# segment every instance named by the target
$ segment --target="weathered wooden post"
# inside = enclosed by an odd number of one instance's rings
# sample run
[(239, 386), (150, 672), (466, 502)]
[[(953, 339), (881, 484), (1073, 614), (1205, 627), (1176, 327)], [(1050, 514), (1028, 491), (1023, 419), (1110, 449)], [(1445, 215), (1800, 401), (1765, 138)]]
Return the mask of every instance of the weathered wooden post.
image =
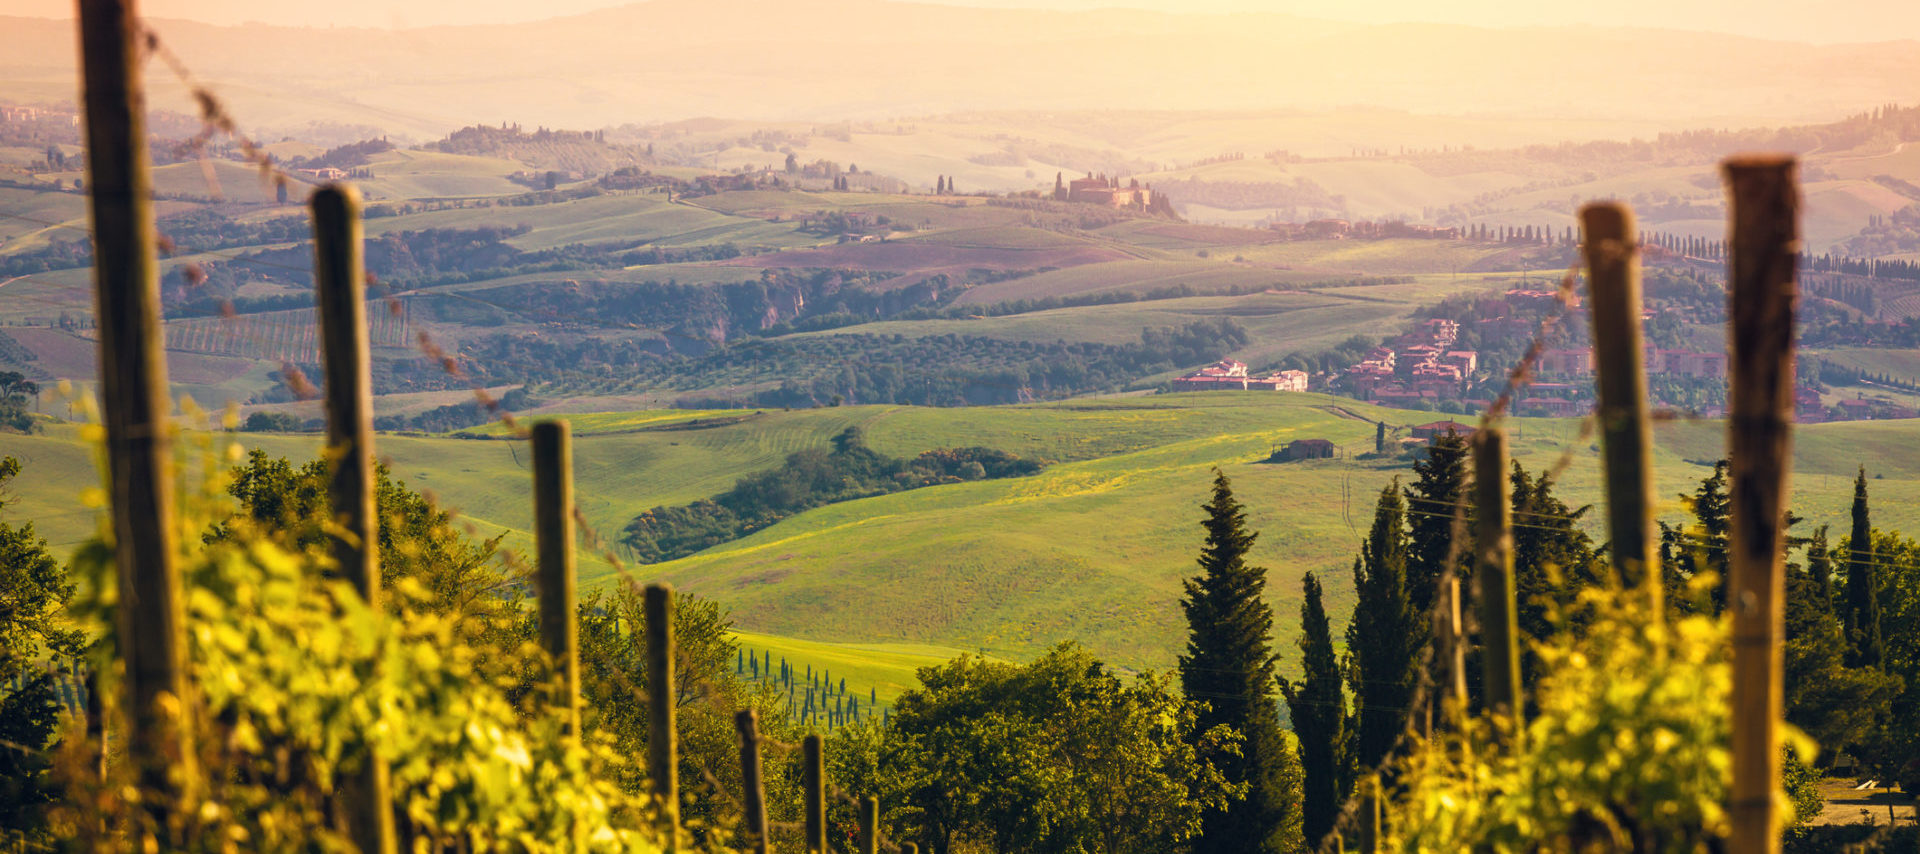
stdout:
[(1655, 614), (1664, 614), (1663, 593), (1652, 512), (1653, 500), (1650, 418), (1643, 364), (1641, 324), (1641, 287), (1632, 213), (1624, 204), (1606, 202), (1587, 205), (1581, 211), (1589, 276), (1598, 397), (1597, 414), (1602, 437), (1609, 535), (1617, 573), (1624, 588), (1643, 584)]
[(821, 736), (815, 734), (806, 736), (803, 742), (803, 771), (805, 844), (810, 854), (823, 854), (827, 851), (825, 837), (825, 800), (824, 787), (825, 777), (822, 750), (823, 744)]
[(648, 671), (649, 716), (648, 769), (654, 797), (658, 800), (662, 818), (667, 823), (673, 845), (678, 846), (679, 810), (677, 779), (677, 749), (674, 633), (673, 618), (673, 589), (667, 584), (649, 584), (644, 591), (644, 618), (646, 622), (646, 648)]
[(579, 733), (580, 713), (575, 571), (572, 462), (568, 421), (552, 420), (534, 424), (531, 437), (534, 473), (535, 523), (538, 561), (536, 574), (539, 626), (542, 645), (555, 662), (559, 679), (554, 700), (566, 718), (569, 733)]
[(879, 833), (878, 828), (879, 814), (877, 797), (869, 795), (862, 798), (860, 802), (860, 828), (859, 851), (863, 854), (878, 854), (878, 843)]
[(1383, 842), (1382, 833), (1382, 815), (1381, 794), (1378, 776), (1369, 776), (1360, 782), (1363, 800), (1359, 836), (1359, 850), (1364, 854), (1377, 854), (1380, 850)]
[(1458, 577), (1450, 573), (1440, 581), (1440, 607), (1435, 615), (1436, 628), (1435, 641), (1437, 654), (1444, 656), (1443, 687), (1436, 694), (1435, 710), (1438, 714), (1437, 719), (1448, 725), (1457, 726), (1463, 721), (1469, 706), (1465, 656), (1467, 637), (1463, 620), (1460, 583)]
[(743, 786), (744, 842), (748, 850), (758, 854), (767, 854), (770, 845), (765, 807), (765, 795), (760, 752), (760, 738), (757, 726), (757, 713), (750, 708), (736, 713), (735, 722), (741, 738), (740, 756)]
[(107, 741), (105, 699), (101, 690), (105, 683), (99, 667), (92, 667), (87, 672), (86, 730), (88, 741), (98, 754), (93, 757), (97, 782), (104, 783), (107, 779), (109, 751)]
[[(360, 196), (350, 185), (330, 184), (316, 191), (311, 201), (315, 254), (316, 312), (322, 338), (328, 420), (329, 497), (334, 518), (330, 548), (339, 573), (348, 580), (371, 608), (379, 608), (381, 584), (372, 443), (372, 395), (365, 305)], [(371, 755), (354, 776), (340, 780), (341, 813), (349, 836), (365, 852), (391, 852), (396, 848), (388, 769), (382, 757)]]
[(377, 608), (381, 590), (372, 453), (372, 415), (369, 344), (367, 340), (359, 194), (350, 185), (328, 184), (314, 193), (311, 205), (314, 240), (317, 317), (324, 345), (325, 399), (328, 418), (329, 493), (335, 524), (329, 545), (340, 575), (348, 579), (369, 605)]
[(1496, 739), (1517, 738), (1522, 730), (1516, 592), (1513, 565), (1513, 545), (1507, 440), (1502, 430), (1488, 426), (1476, 432), (1473, 441), (1476, 498), (1475, 583), (1478, 587), (1476, 599), (1483, 646), (1486, 705), (1500, 725), (1494, 727)]
[(116, 649), (125, 662), (125, 712), (129, 719), (128, 750), (148, 797), (148, 809), (159, 823), (198, 787), (192, 716), (187, 711), (187, 677), (180, 578), (175, 560), (171, 408), (163, 354), (156, 255), (139, 39), (141, 31), (134, 0), (80, 0), (78, 5), (91, 225), (95, 251), (95, 304), (118, 594)]
[(1774, 797), (1780, 781), (1779, 725), (1783, 714), (1784, 560), (1782, 544), (1792, 448), (1798, 197), (1794, 159), (1788, 155), (1732, 158), (1722, 165), (1732, 197), (1729, 274), (1730, 391), (1729, 420), (1731, 547), (1727, 604), (1733, 619), (1731, 851), (1765, 853), (1779, 852), (1782, 823)]

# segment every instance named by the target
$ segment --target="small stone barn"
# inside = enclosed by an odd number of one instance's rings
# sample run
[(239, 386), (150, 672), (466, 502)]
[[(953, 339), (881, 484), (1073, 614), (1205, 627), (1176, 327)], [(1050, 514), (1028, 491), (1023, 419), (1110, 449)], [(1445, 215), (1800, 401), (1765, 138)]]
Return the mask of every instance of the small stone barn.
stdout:
[(1300, 439), (1292, 442), (1274, 453), (1271, 459), (1277, 461), (1289, 461), (1333, 458), (1336, 454), (1336, 446), (1328, 439)]

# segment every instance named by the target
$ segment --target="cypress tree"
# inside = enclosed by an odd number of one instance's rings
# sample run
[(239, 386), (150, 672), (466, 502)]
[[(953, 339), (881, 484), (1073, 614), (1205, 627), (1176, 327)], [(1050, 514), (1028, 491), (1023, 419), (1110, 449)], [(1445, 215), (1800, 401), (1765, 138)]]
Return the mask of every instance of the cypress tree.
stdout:
[(1382, 490), (1371, 531), (1353, 568), (1358, 601), (1346, 635), (1351, 662), (1350, 679), (1358, 725), (1354, 755), (1355, 764), (1363, 768), (1377, 765), (1389, 752), (1405, 728), (1405, 716), (1411, 705), (1419, 662), (1418, 657), (1427, 628), (1422, 615), (1413, 609), (1407, 586), (1407, 542), (1404, 507), (1398, 482)]
[(1468, 451), (1465, 439), (1450, 431), (1436, 438), (1427, 450), (1426, 458), (1414, 464), (1416, 479), (1406, 491), (1410, 534), (1407, 556), (1407, 583), (1409, 599), (1416, 614), (1427, 615), (1432, 605), (1437, 584), (1448, 572), (1457, 571), (1466, 553), (1453, 554), (1454, 520), (1457, 507), (1465, 502), (1467, 478), (1466, 458)]
[(1288, 704), (1293, 729), (1298, 740), (1303, 774), (1302, 819), (1304, 842), (1313, 847), (1333, 829), (1347, 792), (1348, 778), (1347, 749), (1348, 745), (1347, 714), (1341, 674), (1324, 605), (1321, 584), (1311, 571), (1303, 578), (1304, 596), (1301, 610), (1302, 634), (1299, 640), (1303, 673), (1302, 682), (1297, 685), (1282, 679), (1279, 684)]
[(1386, 426), (1383, 420), (1376, 423), (1376, 433), (1375, 440), (1376, 444), (1375, 453), (1384, 453), (1386, 449)]
[(1885, 655), (1870, 523), (1866, 478), (1863, 465), (1857, 476), (1851, 514), (1852, 527), (1849, 541), (1846, 586), (1845, 629), (1849, 652), (1846, 663), (1850, 667), (1881, 667)]
[(1276, 684), (1270, 640), (1272, 613), (1263, 599), (1266, 569), (1248, 564), (1245, 558), (1258, 535), (1246, 528), (1244, 508), (1233, 496), (1229, 479), (1216, 469), (1211, 500), (1204, 506), (1206, 541), (1198, 560), (1200, 575), (1186, 580), (1182, 606), (1190, 628), (1187, 649), (1178, 662), (1184, 695), (1207, 703), (1199, 717), (1196, 734), (1221, 724), (1242, 735), (1239, 754), (1223, 753), (1209, 757), (1229, 783), (1248, 785), (1246, 797), (1203, 815), (1200, 834), (1193, 846), (1195, 853), (1286, 852), (1300, 848), (1299, 769), (1281, 731), (1273, 690)]

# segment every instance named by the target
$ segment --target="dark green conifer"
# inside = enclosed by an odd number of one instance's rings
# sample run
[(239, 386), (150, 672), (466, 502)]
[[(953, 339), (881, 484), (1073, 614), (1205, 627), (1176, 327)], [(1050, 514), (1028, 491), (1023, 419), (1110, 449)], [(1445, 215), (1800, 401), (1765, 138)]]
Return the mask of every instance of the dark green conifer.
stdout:
[(1222, 809), (1205, 813), (1194, 852), (1292, 852), (1301, 846), (1299, 767), (1281, 731), (1273, 692), (1276, 682), (1270, 640), (1272, 614), (1264, 599), (1265, 569), (1248, 563), (1246, 557), (1258, 534), (1246, 529), (1244, 507), (1234, 498), (1229, 479), (1217, 470), (1211, 500), (1204, 506), (1206, 541), (1198, 561), (1201, 574), (1186, 581), (1182, 605), (1190, 628), (1187, 650), (1178, 663), (1185, 696), (1206, 702), (1194, 732), (1201, 733), (1222, 724), (1242, 735), (1239, 754), (1221, 753), (1208, 757), (1231, 783), (1248, 785), (1247, 795)]
[(1302, 633), (1299, 643), (1302, 659), (1303, 680), (1297, 685), (1281, 678), (1280, 686), (1288, 704), (1293, 729), (1298, 741), (1303, 774), (1302, 817), (1304, 840), (1310, 847), (1316, 845), (1334, 827), (1349, 784), (1347, 714), (1342, 677), (1323, 600), (1323, 588), (1314, 574), (1308, 571), (1303, 578), (1304, 597), (1301, 611)]
[(1823, 526), (1805, 541), (1806, 567), (1789, 563), (1786, 581), (1784, 672), (1784, 710), (1787, 721), (1807, 732), (1829, 751), (1837, 751), (1867, 743), (1880, 723), (1893, 718), (1892, 705), (1900, 680), (1872, 666), (1847, 666), (1845, 659), (1851, 649), (1844, 639), (1841, 622), (1831, 609), (1830, 589), (1823, 588), (1820, 578), (1831, 574), (1831, 558), (1827, 543), (1827, 529)]
[(1428, 631), (1423, 615), (1413, 609), (1407, 585), (1407, 541), (1404, 506), (1397, 482), (1382, 491), (1372, 527), (1353, 568), (1358, 601), (1347, 634), (1350, 662), (1349, 675), (1358, 722), (1354, 759), (1359, 768), (1373, 767), (1385, 757), (1406, 727), (1405, 717), (1412, 701), (1422, 642)]
[(1414, 464), (1416, 479), (1406, 491), (1407, 509), (1410, 534), (1407, 555), (1407, 582), (1409, 599), (1415, 612), (1424, 616), (1430, 612), (1438, 582), (1449, 572), (1458, 572), (1466, 556), (1464, 548), (1456, 554), (1454, 546), (1456, 512), (1465, 504), (1467, 480), (1467, 447), (1465, 438), (1450, 431), (1431, 442), (1425, 458)]
[(1510, 476), (1513, 520), (1514, 562), (1518, 627), (1528, 641), (1522, 656), (1522, 681), (1530, 687), (1538, 674), (1537, 659), (1531, 648), (1538, 642), (1545, 641), (1561, 627), (1554, 618), (1554, 611), (1573, 606), (1581, 589), (1599, 582), (1601, 577), (1591, 538), (1580, 528), (1580, 520), (1591, 506), (1571, 509), (1552, 492), (1553, 482), (1547, 473), (1532, 478), (1516, 460)]
[(1849, 667), (1880, 667), (1884, 659), (1884, 648), (1865, 471), (1862, 465), (1857, 476), (1851, 514), (1852, 527), (1848, 543), (1848, 561), (1845, 596), (1844, 625), (1849, 651), (1846, 662)]

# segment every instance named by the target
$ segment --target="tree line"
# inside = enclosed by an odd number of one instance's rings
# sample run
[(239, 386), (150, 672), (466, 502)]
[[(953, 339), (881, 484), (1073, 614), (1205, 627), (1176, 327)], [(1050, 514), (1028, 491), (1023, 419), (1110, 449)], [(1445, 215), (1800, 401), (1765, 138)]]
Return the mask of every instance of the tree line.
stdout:
[(634, 518), (624, 529), (624, 538), (642, 564), (674, 560), (750, 534), (804, 511), (822, 505), (947, 483), (1030, 475), (1043, 465), (999, 450), (978, 447), (929, 450), (911, 459), (890, 458), (869, 448), (859, 427), (849, 427), (832, 438), (831, 450), (809, 449), (789, 454), (782, 466), (740, 478), (728, 492), (685, 505), (655, 507)]

